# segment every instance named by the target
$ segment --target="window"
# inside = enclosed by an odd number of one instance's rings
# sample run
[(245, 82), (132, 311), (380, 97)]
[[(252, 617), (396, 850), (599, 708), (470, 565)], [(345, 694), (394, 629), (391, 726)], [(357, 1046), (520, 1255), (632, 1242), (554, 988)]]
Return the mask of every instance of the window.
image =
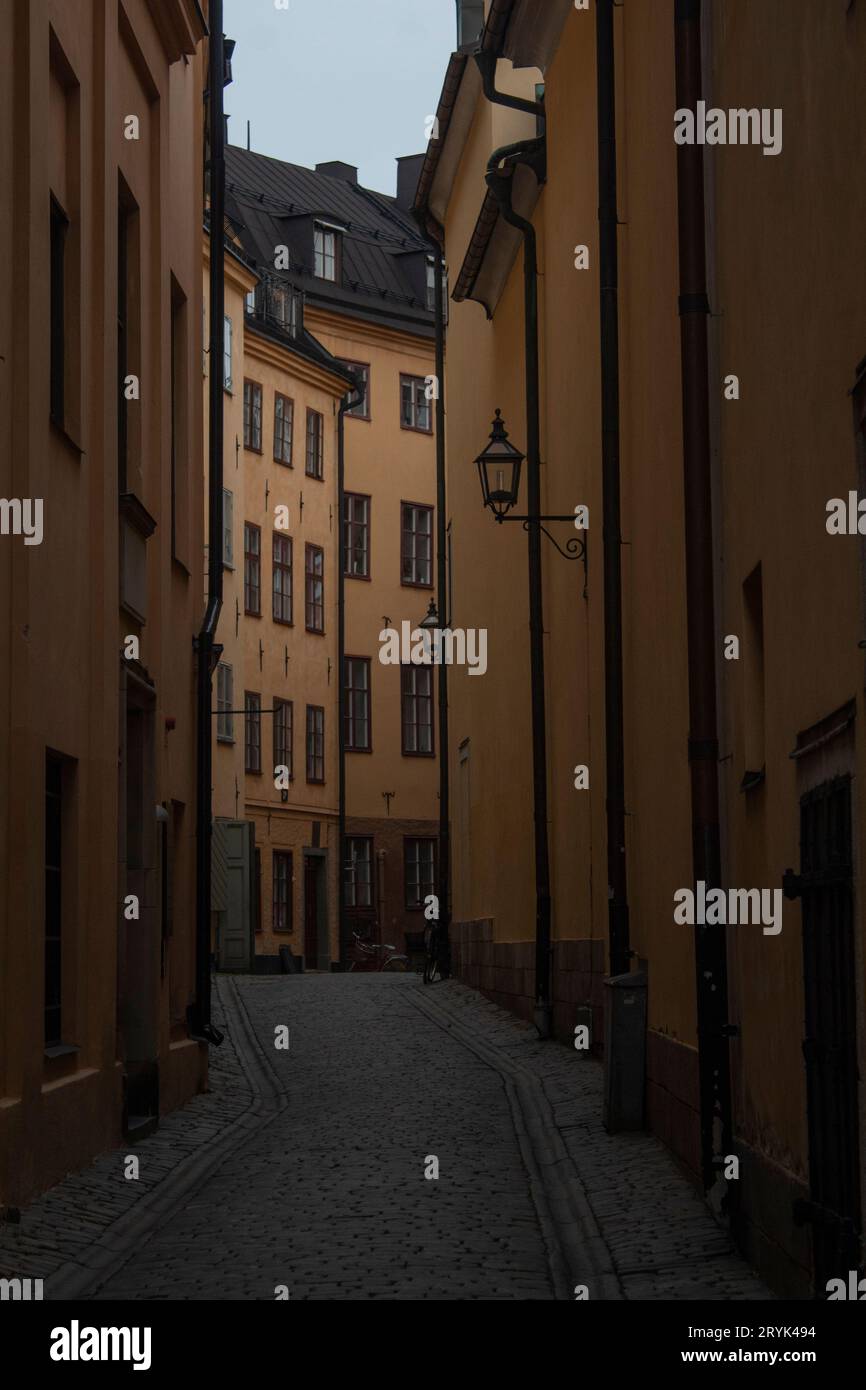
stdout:
[(141, 434), (141, 410), (138, 403), (131, 403), (127, 395), (127, 379), (132, 376), (141, 377), (141, 347), (141, 227), (138, 207), (125, 181), (120, 176), (118, 188), (117, 255), (117, 462), (118, 486), (121, 494), (141, 486), (140, 474), (142, 457)]
[(244, 594), (245, 614), (255, 616), (261, 616), (261, 529), (252, 523), (244, 523)]
[(229, 568), (233, 568), (233, 495), (231, 491), (223, 488), (223, 565)]
[(405, 906), (408, 911), (423, 908), (425, 899), (435, 893), (436, 857), (436, 841), (432, 839), (408, 839), (404, 840), (404, 866)]
[(324, 783), (324, 708), (307, 705), (306, 710), (306, 779), (308, 783)]
[(432, 587), (432, 531), (433, 509), (422, 505), (401, 503), (401, 584), (425, 587)]
[(44, 1043), (46, 1047), (56, 1046), (62, 1042), (62, 970), (61, 947), (63, 886), (62, 873), (62, 789), (63, 771), (62, 758), (47, 752), (45, 780), (45, 906), (44, 939), (45, 946)]
[(314, 273), (316, 277), (336, 283), (340, 277), (340, 242), (339, 233), (334, 229), (317, 224), (314, 229)]
[(305, 548), (306, 608), (306, 627), (309, 632), (324, 633), (324, 552), (322, 548), (308, 543)]
[(345, 887), (346, 906), (356, 908), (371, 908), (373, 904), (372, 849), (372, 839), (365, 837), (353, 837), (346, 839)]
[(406, 665), (401, 668), (402, 700), (402, 751), (404, 755), (417, 756), (432, 756), (434, 751), (432, 718), (433, 710), (432, 687), (432, 667)]
[(274, 621), (287, 625), (293, 625), (292, 539), (276, 531), (273, 535), (273, 602), (272, 613)]
[(226, 315), (224, 322), (224, 389), (230, 392), (233, 388), (232, 365), (232, 319)]
[(292, 467), (292, 459), (294, 410), (293, 400), (277, 392), (275, 396), (274, 437), (273, 454), (275, 461)]
[(249, 380), (244, 380), (243, 407), (243, 419), (244, 447), (258, 453), (262, 453), (262, 387), (259, 383)]
[(428, 258), (426, 269), (427, 310), (434, 313), (436, 306), (436, 285), (435, 262), (432, 258)]
[(344, 575), (356, 578), (370, 578), (370, 496), (354, 494), (344, 494)]
[(274, 767), (287, 767), (290, 780), (293, 780), (293, 702), (275, 699), (273, 721), (273, 747)]
[(273, 899), (272, 920), (274, 932), (291, 932), (293, 928), (292, 915), (292, 902), (293, 862), (291, 852), (279, 851), (274, 850), (273, 855)]
[(171, 362), (171, 532), (172, 556), (183, 563), (187, 559), (188, 531), (188, 367), (187, 300), (172, 275)]
[(370, 404), (370, 370), (369, 365), (348, 360), (340, 359), (343, 365), (358, 377), (364, 395), (359, 402), (345, 413), (351, 417), (367, 419), (371, 419)]
[(250, 314), (255, 314), (256, 310), (256, 292), (255, 288), (248, 291), (245, 297), (245, 311)]
[(427, 396), (426, 378), (402, 375), (400, 379), (401, 403), (401, 428), (430, 433), (432, 429), (431, 418), (431, 404)]
[(308, 409), (307, 414), (306, 449), (306, 474), (317, 479), (323, 479), (323, 430), (324, 420), (321, 413)]
[(66, 241), (69, 224), (66, 215), (56, 200), (52, 196), (50, 205), (50, 418), (59, 426), (63, 427), (65, 406), (66, 347), (65, 307), (66, 287)]
[(261, 694), (250, 692), (245, 692), (245, 772), (256, 774), (261, 773)]
[(301, 322), (301, 295), (291, 286), (271, 282), (266, 289), (267, 303), (267, 315), (277, 323), (290, 336), (296, 337)]
[(345, 657), (345, 693), (346, 699), (344, 732), (346, 750), (367, 752), (371, 751), (370, 688), (370, 660), (366, 658)]
[(228, 742), (234, 742), (233, 717), (233, 669), (229, 664), (220, 662), (217, 669), (217, 737), (219, 741)]

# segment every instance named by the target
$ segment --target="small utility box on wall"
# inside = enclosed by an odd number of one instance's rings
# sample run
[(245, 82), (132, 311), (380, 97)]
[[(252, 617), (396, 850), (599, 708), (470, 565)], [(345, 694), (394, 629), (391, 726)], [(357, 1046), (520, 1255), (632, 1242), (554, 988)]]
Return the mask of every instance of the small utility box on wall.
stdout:
[(647, 978), (643, 970), (611, 977), (605, 980), (605, 1030), (603, 1122), (609, 1133), (638, 1130), (644, 1127), (647, 997)]

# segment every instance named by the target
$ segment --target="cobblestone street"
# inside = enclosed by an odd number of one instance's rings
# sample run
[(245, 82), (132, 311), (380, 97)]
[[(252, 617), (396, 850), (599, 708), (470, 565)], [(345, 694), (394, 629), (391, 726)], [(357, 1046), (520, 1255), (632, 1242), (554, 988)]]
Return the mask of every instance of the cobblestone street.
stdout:
[[(138, 1146), (140, 1179), (125, 1180), (122, 1148), (60, 1184), (0, 1234), (2, 1273), (45, 1277), (47, 1298), (273, 1300), (283, 1285), (291, 1299), (568, 1299), (584, 1283), (590, 1299), (763, 1299), (771, 1296), (743, 1263), (658, 1142), (648, 1135), (607, 1136), (601, 1124), (601, 1067), (556, 1043), (539, 1043), (533, 1030), (454, 981), (425, 990), (415, 975), (307, 975), (216, 980), (214, 1014), (228, 1036), (212, 1055), (211, 1092), (165, 1120), (158, 1132)], [(275, 1029), (289, 1027), (290, 1049), (275, 1049)], [(424, 1177), (436, 1158), (439, 1178)]]

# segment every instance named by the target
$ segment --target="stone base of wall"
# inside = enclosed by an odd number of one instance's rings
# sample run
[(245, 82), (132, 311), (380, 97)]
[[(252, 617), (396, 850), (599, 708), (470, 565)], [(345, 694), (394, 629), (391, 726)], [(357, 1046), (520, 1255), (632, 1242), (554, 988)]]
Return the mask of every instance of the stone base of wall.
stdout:
[(737, 1200), (732, 1213), (732, 1232), (738, 1245), (752, 1265), (782, 1299), (810, 1299), (812, 1295), (812, 1247), (811, 1226), (794, 1226), (792, 1207), (796, 1200), (809, 1198), (808, 1186), (740, 1140), (735, 1140), (733, 1148), (740, 1160), (740, 1174), (737, 1190)]
[[(497, 942), (493, 940), (493, 923), (489, 920), (452, 923), (450, 931), (453, 973), (465, 983), (478, 990), (494, 1002), (527, 1020), (532, 1022), (535, 1000), (535, 942)], [(586, 1022), (586, 1009), (591, 1011), (591, 1041), (593, 1054), (600, 1055), (603, 1042), (603, 990), (605, 946), (603, 941), (586, 939), (555, 942), (552, 951), (553, 1032), (558, 1041), (573, 1041), (575, 1024)]]
[(675, 1155), (696, 1187), (702, 1188), (700, 1137), (700, 1108), (698, 1054), (696, 1049), (649, 1028), (647, 1034), (646, 1116), (648, 1126)]

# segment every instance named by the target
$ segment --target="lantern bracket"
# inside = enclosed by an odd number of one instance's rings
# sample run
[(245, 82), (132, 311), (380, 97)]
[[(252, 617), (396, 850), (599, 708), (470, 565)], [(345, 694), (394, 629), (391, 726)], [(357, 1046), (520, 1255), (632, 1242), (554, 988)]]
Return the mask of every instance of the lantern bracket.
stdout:
[(522, 523), (523, 529), (528, 533), (533, 526), (537, 526), (563, 557), (568, 560), (579, 560), (583, 562), (584, 570), (584, 597), (586, 597), (586, 585), (588, 576), (587, 549), (586, 541), (573, 537), (566, 541), (564, 549), (543, 523), (564, 522), (574, 523), (574, 515), (548, 515), (530, 516), (515, 514), (499, 515), (494, 513), (497, 523), (509, 522), (513, 521)]

